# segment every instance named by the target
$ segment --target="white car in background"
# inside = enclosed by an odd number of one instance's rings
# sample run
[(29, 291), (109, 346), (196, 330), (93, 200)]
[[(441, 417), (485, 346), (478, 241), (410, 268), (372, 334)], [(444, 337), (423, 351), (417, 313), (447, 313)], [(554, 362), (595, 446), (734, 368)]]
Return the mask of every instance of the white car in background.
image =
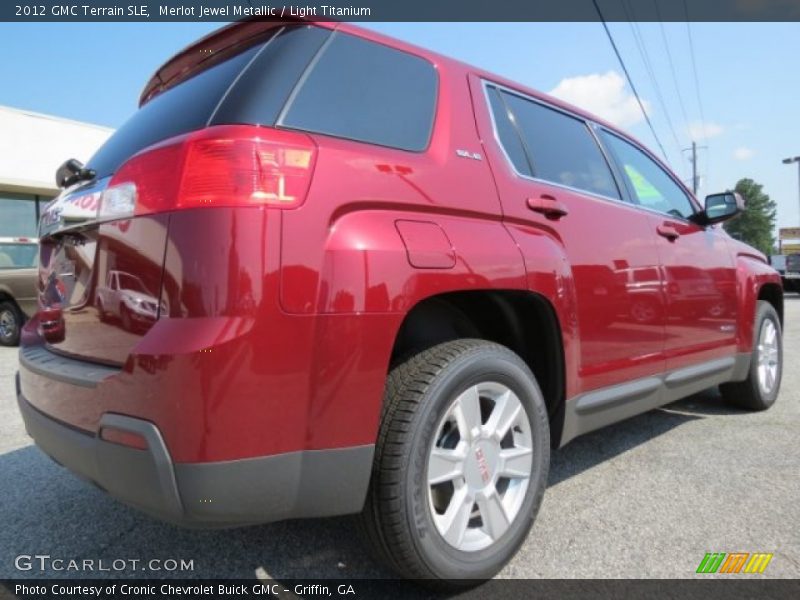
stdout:
[(110, 316), (118, 318), (124, 330), (132, 331), (136, 326), (150, 326), (155, 322), (158, 316), (159, 304), (158, 300), (146, 286), (139, 277), (122, 271), (112, 270), (107, 273), (105, 286), (98, 286), (96, 300), (96, 306), (101, 320), (105, 320)]

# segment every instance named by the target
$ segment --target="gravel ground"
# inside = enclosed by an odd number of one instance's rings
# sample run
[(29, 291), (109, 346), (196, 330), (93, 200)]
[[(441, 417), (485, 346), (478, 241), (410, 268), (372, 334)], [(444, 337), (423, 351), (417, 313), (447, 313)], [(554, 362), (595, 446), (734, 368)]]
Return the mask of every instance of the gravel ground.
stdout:
[[(773, 552), (775, 556), (762, 577), (800, 578), (800, 368), (800, 295), (786, 297), (785, 371), (781, 395), (772, 410), (755, 415), (725, 406), (714, 389), (575, 440), (554, 455), (548, 491), (534, 529), (518, 555), (501, 573), (502, 578), (690, 578), (706, 552)], [(162, 524), (121, 505), (56, 465), (30, 444), (15, 403), (13, 377), (18, 365), (15, 349), (0, 348), (0, 577), (49, 576), (94, 577), (105, 573), (19, 572), (14, 567), (17, 554), (44, 554), (69, 559), (193, 559), (194, 569), (191, 573), (143, 573), (127, 571), (123, 575), (154, 576), (308, 578), (388, 576), (363, 551), (350, 518), (288, 522), (227, 531), (190, 531)]]

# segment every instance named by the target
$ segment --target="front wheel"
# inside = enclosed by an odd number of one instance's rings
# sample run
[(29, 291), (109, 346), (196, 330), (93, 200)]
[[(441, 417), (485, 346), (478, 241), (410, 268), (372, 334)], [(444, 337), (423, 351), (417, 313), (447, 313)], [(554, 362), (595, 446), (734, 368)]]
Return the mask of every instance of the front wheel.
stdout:
[(129, 309), (125, 305), (121, 305), (120, 312), (120, 319), (122, 328), (126, 331), (133, 331), (133, 321)]
[(750, 367), (747, 379), (740, 382), (733, 382), (720, 385), (721, 394), (726, 401), (741, 408), (757, 411), (766, 410), (774, 404), (779, 391), (782, 374), (782, 334), (780, 320), (773, 306), (765, 301), (758, 301), (754, 332), (754, 341)]
[(404, 577), (439, 581), (439, 585), (470, 586), (495, 575), (523, 543), (538, 511), (546, 485), (550, 447), (547, 413), (542, 394), (531, 371), (517, 355), (503, 346), (480, 340), (459, 340), (439, 345), (415, 356), (393, 369), (387, 382), (382, 419), (368, 498), (362, 516), (363, 529), (377, 556)]

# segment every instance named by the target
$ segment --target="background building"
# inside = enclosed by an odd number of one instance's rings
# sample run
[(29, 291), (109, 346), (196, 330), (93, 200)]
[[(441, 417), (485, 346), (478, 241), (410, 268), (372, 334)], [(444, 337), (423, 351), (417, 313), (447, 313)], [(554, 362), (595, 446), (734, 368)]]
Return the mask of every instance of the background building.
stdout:
[(41, 208), (59, 192), (55, 182), (55, 171), (67, 158), (76, 158), (85, 163), (102, 143), (109, 137), (113, 129), (7, 107), (0, 106), (0, 237), (36, 237), (38, 220)]

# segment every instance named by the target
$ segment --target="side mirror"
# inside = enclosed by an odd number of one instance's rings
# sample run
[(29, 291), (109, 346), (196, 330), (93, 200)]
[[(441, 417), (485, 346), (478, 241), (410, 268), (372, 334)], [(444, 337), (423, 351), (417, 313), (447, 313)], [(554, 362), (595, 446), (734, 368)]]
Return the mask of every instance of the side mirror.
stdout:
[(722, 222), (728, 220), (744, 211), (745, 209), (745, 203), (743, 197), (739, 194), (735, 192), (726, 192), (722, 193), (709, 195), (705, 198), (705, 210), (695, 214), (695, 221), (704, 226)]

